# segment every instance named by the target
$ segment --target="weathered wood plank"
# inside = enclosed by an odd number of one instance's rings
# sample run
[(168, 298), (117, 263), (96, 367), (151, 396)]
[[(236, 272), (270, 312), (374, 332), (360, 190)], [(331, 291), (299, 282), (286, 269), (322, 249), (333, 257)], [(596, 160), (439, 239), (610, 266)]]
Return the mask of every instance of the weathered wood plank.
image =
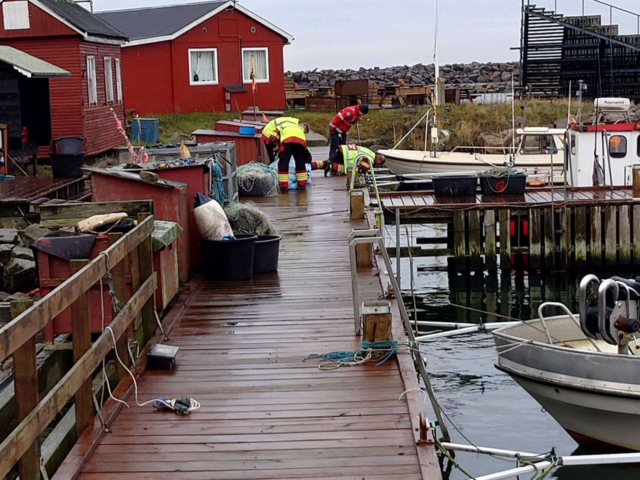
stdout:
[(602, 207), (598, 206), (592, 206), (590, 210), (591, 239), (590, 242), (590, 260), (592, 265), (597, 267), (602, 265), (602, 254), (603, 250), (602, 239)]
[(153, 202), (146, 200), (140, 201), (109, 202), (89, 203), (70, 203), (59, 205), (43, 205), (39, 207), (41, 224), (45, 226), (69, 226), (76, 225), (79, 221), (90, 217), (94, 215), (98, 215), (123, 212), (130, 216), (135, 218), (139, 213), (153, 213)]
[(576, 207), (575, 210), (575, 256), (574, 254), (576, 268), (580, 268), (586, 266), (587, 262), (587, 222), (586, 207)]
[[(110, 273), (112, 277), (114, 291), (116, 308), (121, 308), (126, 302), (126, 258), (116, 264), (110, 264), (111, 269)], [(124, 334), (118, 339), (117, 346), (118, 354), (122, 360), (128, 367), (130, 363), (128, 348), (128, 335)], [(114, 245), (123, 237), (123, 233), (108, 233), (108, 241), (110, 245)], [(120, 381), (126, 374), (126, 369), (118, 362), (116, 362), (117, 377)]]
[(543, 235), (544, 239), (544, 269), (551, 270), (555, 268), (555, 219), (554, 217), (555, 213), (553, 207), (544, 208), (544, 231)]
[(541, 255), (542, 251), (541, 244), (542, 221), (541, 216), (541, 209), (537, 208), (529, 209), (529, 256), (530, 266), (534, 269), (540, 269), (542, 266), (542, 259)]
[(459, 270), (463, 270), (466, 265), (466, 237), (467, 231), (464, 211), (456, 211), (453, 215), (454, 241), (454, 256), (456, 268)]
[(605, 255), (605, 264), (608, 266), (613, 266), (617, 264), (618, 233), (617, 220), (618, 208), (615, 206), (605, 206), (605, 239), (604, 243)]
[[(141, 242), (138, 249), (138, 254), (140, 271), (139, 275), (142, 283), (152, 276), (154, 267), (153, 262), (153, 257), (152, 240), (150, 236)], [(155, 308), (155, 294), (148, 301), (141, 310), (141, 314), (143, 329), (143, 343), (146, 343), (154, 334), (156, 329)], [(142, 213), (138, 215), (138, 222), (144, 222), (150, 215)]]
[(632, 210), (633, 218), (633, 227), (632, 232), (633, 238), (632, 242), (633, 258), (633, 265), (640, 265), (640, 205), (634, 205)]
[(631, 264), (631, 228), (630, 205), (620, 205), (619, 210), (619, 263), (626, 266)]
[[(34, 306), (0, 329), (0, 362), (5, 359), (41, 330), (54, 318), (73, 303), (78, 297), (86, 292), (102, 277), (106, 274), (106, 260), (100, 256), (45, 297), (34, 304)], [(109, 256), (112, 265), (121, 261), (129, 251), (141, 244), (146, 239), (151, 242), (150, 236), (154, 228), (153, 217), (149, 217), (118, 242), (105, 251)]]
[(511, 218), (510, 218), (510, 209), (499, 209), (500, 237), (500, 266), (502, 270), (511, 270), (511, 245), (510, 224)]
[(486, 210), (484, 214), (485, 244), (484, 243), (485, 262), (485, 266), (488, 271), (493, 272), (497, 270), (496, 239), (497, 224), (496, 219), (495, 210)]
[[(15, 397), (18, 408), (18, 419), (23, 420), (31, 413), (38, 403), (39, 396), (36, 354), (36, 341), (34, 336), (13, 353), (14, 367), (14, 373)], [(40, 447), (38, 439), (34, 438), (26, 447), (22, 456), (14, 457), (13, 464), (18, 459), (18, 470), (20, 477), (38, 480), (41, 476), (39, 468), (40, 458)], [(15, 319), (32, 305), (34, 301), (28, 300), (26, 301), (16, 301), (11, 303), (11, 315)]]
[[(78, 298), (72, 306), (72, 335), (74, 358), (76, 364), (91, 347), (91, 310), (89, 294), (85, 293)], [(76, 429), (78, 438), (85, 429), (93, 423), (94, 410), (92, 396), (92, 381), (90, 377), (81, 386), (75, 396), (76, 416)], [(71, 260), (71, 273), (74, 274), (78, 272), (88, 264), (88, 260)]]
[(469, 233), (469, 244), (470, 268), (474, 271), (479, 271), (483, 268), (481, 256), (482, 226), (480, 219), (480, 211), (476, 210), (468, 211), (469, 225), (468, 229)]
[(113, 347), (113, 339), (110, 332), (118, 339), (126, 330), (137, 313), (153, 294), (157, 286), (156, 276), (152, 275), (142, 286), (125, 306), (111, 324), (109, 329), (102, 334), (85, 354), (63, 378), (37, 405), (31, 412), (0, 445), (0, 478), (6, 475), (19, 458), (26, 453), (33, 443), (55, 417), (70, 400), (98, 366)]

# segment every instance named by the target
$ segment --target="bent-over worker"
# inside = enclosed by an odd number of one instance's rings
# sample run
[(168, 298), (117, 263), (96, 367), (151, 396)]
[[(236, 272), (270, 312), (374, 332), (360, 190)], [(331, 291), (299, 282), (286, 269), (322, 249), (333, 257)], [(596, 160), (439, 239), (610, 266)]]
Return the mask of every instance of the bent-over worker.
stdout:
[(329, 156), (331, 157), (338, 149), (339, 145), (346, 145), (347, 141), (347, 133), (355, 123), (357, 123), (362, 117), (368, 113), (369, 109), (368, 105), (355, 105), (341, 110), (332, 120), (330, 124), (330, 149)]
[(299, 125), (299, 119), (291, 117), (279, 117), (267, 123), (262, 132), (262, 140), (266, 148), (271, 164), (276, 160), (276, 152), (278, 152), (280, 148), (280, 136), (282, 128), (288, 125)]
[(354, 144), (340, 145), (338, 149), (326, 162), (322, 161), (312, 161), (312, 170), (321, 169), (325, 169), (325, 177), (329, 170), (339, 175), (347, 174), (349, 170), (356, 168), (360, 171), (369, 171), (375, 165), (382, 163), (382, 157), (373, 151), (365, 147), (361, 147)]
[(290, 123), (282, 127), (280, 131), (280, 149), (278, 166), (279, 174), (279, 183), (281, 190), (286, 191), (289, 186), (289, 164), (292, 157), (294, 158), (296, 167), (296, 177), (299, 189), (305, 190), (308, 180), (308, 173), (306, 167), (306, 162), (309, 158), (309, 154), (307, 148), (306, 135), (309, 131), (309, 124), (303, 124), (295, 125)]

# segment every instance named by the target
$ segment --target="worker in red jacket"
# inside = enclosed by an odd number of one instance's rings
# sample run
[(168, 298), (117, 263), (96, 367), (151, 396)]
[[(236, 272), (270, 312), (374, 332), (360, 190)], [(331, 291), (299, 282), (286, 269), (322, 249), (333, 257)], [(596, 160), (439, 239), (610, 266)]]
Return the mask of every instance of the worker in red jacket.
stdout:
[(332, 157), (336, 152), (340, 145), (346, 145), (347, 141), (347, 133), (354, 124), (359, 121), (362, 117), (368, 113), (369, 109), (368, 104), (348, 107), (340, 111), (332, 120), (330, 124), (330, 150), (329, 157)]

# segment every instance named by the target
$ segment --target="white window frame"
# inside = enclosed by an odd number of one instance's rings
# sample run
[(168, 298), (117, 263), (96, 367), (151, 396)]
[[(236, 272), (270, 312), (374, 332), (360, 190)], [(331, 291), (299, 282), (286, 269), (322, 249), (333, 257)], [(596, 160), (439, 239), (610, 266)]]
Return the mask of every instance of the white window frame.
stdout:
[[(188, 50), (189, 62), (189, 85), (194, 86), (219, 85), (220, 75), (218, 61), (218, 48), (197, 48)], [(192, 53), (196, 53), (199, 52), (212, 52), (214, 55), (214, 61), (216, 76), (216, 81), (193, 81), (192, 72)]]
[(242, 48), (242, 60), (243, 82), (245, 84), (252, 84), (251, 71), (246, 72), (245, 67), (244, 56), (245, 52), (256, 51), (266, 51), (266, 56), (267, 78), (268, 79), (256, 80), (256, 83), (270, 83), (270, 71), (269, 48), (267, 47), (249, 47), (245, 48)]
[(115, 102), (114, 86), (113, 75), (113, 64), (112, 57), (104, 57), (104, 67), (105, 81), (106, 103), (109, 104), (114, 104)]
[(123, 89), (122, 74), (121, 61), (120, 57), (115, 59), (116, 73), (116, 87), (117, 99), (118, 103), (123, 103)]
[(4, 29), (8, 31), (11, 30), (21, 30), (30, 29), (29, 1), (22, 1), (3, 2), (2, 6), (3, 12), (3, 17)]
[(87, 76), (88, 96), (89, 106), (98, 105), (97, 79), (97, 75), (96, 56), (86, 56), (87, 68)]

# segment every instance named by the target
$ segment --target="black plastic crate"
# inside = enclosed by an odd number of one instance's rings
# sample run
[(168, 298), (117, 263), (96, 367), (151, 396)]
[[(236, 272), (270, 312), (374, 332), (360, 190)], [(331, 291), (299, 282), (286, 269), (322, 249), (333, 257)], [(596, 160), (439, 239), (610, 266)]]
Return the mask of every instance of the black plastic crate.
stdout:
[(433, 186), (436, 196), (473, 196), (476, 194), (477, 184), (477, 176), (473, 175), (450, 175), (444, 176), (434, 175), (432, 178)]
[(492, 195), (515, 194), (524, 194), (526, 185), (526, 175), (522, 175), (513, 175), (505, 177), (481, 177), (480, 180), (481, 190), (483, 195)]

